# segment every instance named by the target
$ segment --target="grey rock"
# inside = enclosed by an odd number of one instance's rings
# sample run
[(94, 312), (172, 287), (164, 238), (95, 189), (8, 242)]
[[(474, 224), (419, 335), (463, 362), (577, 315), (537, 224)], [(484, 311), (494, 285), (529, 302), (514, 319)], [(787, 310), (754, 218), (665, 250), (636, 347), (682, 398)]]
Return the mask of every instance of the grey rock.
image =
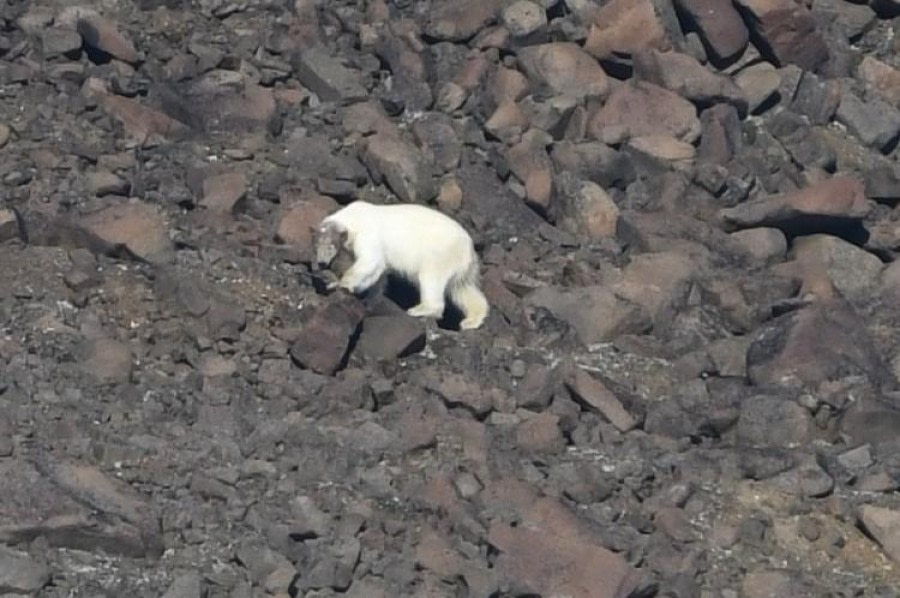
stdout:
[(292, 56), (292, 65), (299, 81), (305, 86), (318, 95), (321, 100), (327, 102), (349, 102), (366, 99), (368, 94), (361, 80), (361, 73), (344, 65), (343, 61), (339, 58), (334, 56), (323, 46), (315, 46), (298, 52)]
[(50, 570), (46, 565), (36, 561), (26, 554), (0, 547), (0, 592), (17, 595), (24, 594), (33, 595), (50, 582)]
[(854, 92), (845, 91), (835, 114), (837, 120), (846, 126), (850, 132), (867, 145), (885, 153), (895, 144), (900, 133), (900, 110), (878, 98), (872, 98), (866, 101), (862, 100)]

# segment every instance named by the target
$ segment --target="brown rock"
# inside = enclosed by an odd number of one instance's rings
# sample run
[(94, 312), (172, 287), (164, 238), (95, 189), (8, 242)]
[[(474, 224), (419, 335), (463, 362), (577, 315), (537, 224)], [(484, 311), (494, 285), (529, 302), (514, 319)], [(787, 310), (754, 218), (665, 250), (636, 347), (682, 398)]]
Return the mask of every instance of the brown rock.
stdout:
[(529, 123), (528, 118), (516, 102), (510, 101), (503, 101), (491, 115), (484, 125), (485, 130), (498, 139), (506, 143), (512, 143), (519, 139), (524, 131), (528, 128)]
[(866, 54), (857, 68), (857, 75), (875, 90), (882, 98), (895, 107), (900, 108), (900, 70), (899, 70)]
[(869, 296), (871, 291), (878, 280), (884, 268), (884, 264), (879, 258), (865, 250), (837, 237), (823, 234), (815, 234), (796, 238), (791, 252), (797, 260), (822, 271), (828, 276), (836, 289), (849, 299), (853, 300), (862, 299)]
[(781, 84), (781, 78), (778, 70), (766, 61), (748, 67), (742, 70), (734, 77), (734, 81), (742, 90), (748, 102), (748, 109), (750, 113), (754, 113), (762, 107), (768, 104), (778, 90)]
[(14, 212), (12, 210), (3, 208), (5, 209), (0, 209), (0, 243), (15, 238), (19, 237), (19, 224)]
[[(136, 141), (142, 144), (146, 144), (187, 131), (187, 126), (163, 113), (145, 106), (132, 99), (102, 92), (90, 91), (85, 90), (89, 93), (96, 96), (101, 106), (114, 118), (122, 124), (127, 134)], [(86, 88), (91, 87), (90, 79), (85, 84)]]
[(592, 408), (598, 411), (618, 429), (622, 432), (626, 432), (634, 428), (637, 423), (615, 395), (600, 381), (594, 378), (583, 369), (575, 367), (565, 383), (574, 394)]
[(404, 314), (397, 315), (371, 316), (363, 321), (362, 331), (356, 345), (354, 354), (369, 360), (378, 361), (391, 360), (405, 357), (423, 350), (426, 344), (425, 326), (421, 320)]
[(740, 149), (742, 133), (740, 118), (736, 109), (732, 106), (725, 104), (719, 104), (703, 111), (701, 117), (701, 126), (702, 134), (697, 154), (698, 161), (713, 164), (727, 164)]
[(761, 53), (772, 59), (776, 65), (795, 64), (805, 70), (814, 71), (829, 59), (829, 51), (821, 35), (817, 29), (816, 22), (810, 10), (802, 3), (795, 0), (737, 0), (738, 4), (751, 16), (747, 21), (759, 37), (758, 45)]
[(365, 308), (359, 300), (349, 294), (339, 291), (337, 296), (332, 296), (329, 301), (318, 309), (303, 327), (300, 337), (291, 347), (290, 354), (299, 365), (320, 374), (333, 374), (341, 368), (350, 343), (365, 315)]
[(584, 46), (584, 50), (598, 59), (604, 59), (616, 54), (632, 54), (644, 49), (653, 48), (664, 50), (671, 48), (671, 43), (651, 0), (612, 0), (600, 7), (594, 14)]
[(557, 453), (564, 449), (565, 443), (559, 425), (559, 417), (549, 413), (541, 413), (528, 418), (516, 426), (515, 436), (517, 446), (526, 452), (545, 453)]
[(370, 137), (366, 143), (362, 158), (377, 182), (384, 181), (391, 190), (405, 202), (424, 203), (434, 198), (438, 191), (434, 166), (425, 159), (421, 151), (398, 135), (381, 131)]
[(722, 65), (737, 59), (749, 43), (749, 33), (740, 15), (730, 0), (676, 0), (675, 4), (677, 8), (685, 17), (691, 28), (697, 31), (712, 62), (718, 65)]
[(239, 204), (246, 196), (248, 182), (244, 174), (239, 172), (230, 172), (208, 176), (202, 183), (203, 196), (200, 200), (199, 204), (212, 211), (225, 214), (234, 213), (238, 208)]
[(655, 320), (665, 315), (683, 294), (685, 289), (699, 272), (701, 268), (697, 261), (683, 254), (672, 251), (668, 252), (636, 254), (622, 271), (621, 278), (611, 285), (611, 289), (615, 294), (643, 307), (644, 311)]
[[(499, 65), (495, 70), (489, 80), (487, 89), (490, 97), (496, 107), (506, 102), (516, 102), (523, 98), (528, 94), (529, 88), (529, 83), (525, 75), (516, 70)], [(521, 65), (523, 59), (522, 53), (526, 48), (519, 51), (519, 55), (518, 59)]]
[(556, 317), (569, 323), (574, 329), (582, 343), (589, 345), (610, 340), (621, 334), (645, 332), (651, 324), (644, 312), (638, 305), (618, 297), (605, 286), (588, 286), (576, 288), (548, 287), (539, 288), (528, 295), (524, 300), (527, 305), (545, 308)]
[(741, 115), (746, 114), (748, 103), (743, 91), (726, 76), (715, 74), (689, 55), (673, 51), (662, 52), (651, 49), (634, 53), (633, 59), (635, 79), (650, 82), (675, 93), (702, 106), (706, 106), (723, 102), (733, 105)]
[(96, 48), (122, 61), (134, 64), (140, 61), (140, 57), (131, 40), (120, 31), (115, 23), (97, 14), (85, 13), (76, 23), (77, 30), (86, 45)]
[(749, 254), (762, 263), (769, 263), (783, 260), (787, 251), (787, 241), (783, 232), (776, 228), (759, 227), (742, 230), (731, 233), (731, 237), (737, 241)]
[(696, 152), (693, 145), (670, 136), (664, 135), (649, 135), (630, 138), (624, 148), (629, 155), (637, 157), (639, 162), (644, 161), (666, 168), (670, 167), (676, 170), (686, 171), (692, 165)]
[(322, 219), (339, 208), (339, 204), (329, 197), (317, 194), (296, 193), (290, 190), (284, 190), (279, 193), (281, 197), (282, 212), (275, 237), (277, 241), (291, 245), (298, 250), (304, 259), (313, 259), (315, 251), (314, 244), (314, 233)]
[(9, 126), (0, 122), (0, 148), (5, 147), (9, 140), (11, 136), (11, 130)]
[(602, 187), (594, 182), (578, 180), (573, 186), (567, 186), (560, 191), (554, 199), (554, 205), (556, 209), (558, 225), (575, 234), (583, 235), (592, 240), (598, 240), (615, 237), (619, 213), (619, 208)]
[(604, 105), (593, 114), (588, 125), (588, 132), (594, 138), (609, 144), (621, 143), (632, 137), (651, 135), (668, 135), (687, 142), (693, 142), (700, 135), (700, 125), (695, 106), (687, 100), (663, 88), (647, 82), (629, 82), (617, 88), (610, 96)]
[(484, 386), (462, 374), (443, 370), (436, 367), (428, 367), (417, 372), (420, 383), (428, 390), (437, 394), (450, 406), (463, 406), (479, 417), (485, 416), (493, 409), (496, 402), (504, 402), (507, 397), (505, 391), (495, 387)]
[(92, 194), (101, 197), (106, 195), (115, 194), (124, 195), (128, 193), (130, 189), (130, 184), (125, 180), (111, 172), (107, 171), (92, 172), (88, 176), (87, 185)]
[(361, 81), (361, 73), (345, 65), (339, 58), (334, 56), (323, 45), (315, 45), (294, 53), (291, 58), (292, 66), (300, 83), (318, 96), (322, 101), (348, 103), (353, 101), (367, 99), (367, 92)]
[(105, 338), (89, 341), (85, 349), (85, 355), (82, 365), (82, 369), (102, 383), (109, 383), (113, 384), (129, 382), (132, 369), (132, 354), (128, 345), (117, 340)]
[(499, 504), (510, 503), (523, 521), (515, 527), (499, 519), (491, 524), (488, 541), (499, 553), (495, 565), (497, 571), (505, 580), (513, 594), (534, 594), (546, 596), (568, 596), (572, 598), (624, 598), (637, 588), (641, 577), (621, 557), (607, 550), (589, 534), (573, 513), (552, 498), (537, 498), (524, 489), (496, 484), (488, 488), (498, 496)]
[(539, 364), (532, 364), (527, 369), (523, 378), (519, 381), (515, 391), (517, 405), (522, 408), (540, 411), (546, 408), (550, 403), (559, 382), (556, 370)]
[(516, 0), (502, 9), (500, 21), (514, 38), (526, 38), (546, 28), (547, 24), (547, 17), (546, 12), (540, 4), (526, 0)]
[(506, 157), (511, 170), (515, 175), (525, 186), (526, 200), (532, 207), (541, 212), (548, 210), (552, 192), (553, 177), (552, 172), (552, 164), (545, 148), (549, 141), (543, 134), (536, 130), (532, 130), (529, 134), (526, 134), (520, 142), (507, 150)]
[(865, 196), (863, 183), (857, 178), (850, 176), (836, 176), (829, 179), (795, 191), (748, 201), (735, 207), (721, 210), (720, 215), (726, 225), (733, 229), (763, 226), (774, 226), (781, 228), (791, 225), (792, 221), (814, 217), (827, 217), (857, 219), (863, 218), (873, 209)]
[(605, 97), (609, 89), (608, 77), (596, 60), (574, 43), (564, 42), (555, 42), (521, 48), (517, 55), (518, 63), (532, 81), (549, 88), (553, 93), (567, 95), (575, 98), (592, 97)]
[(900, 563), (900, 511), (872, 505), (863, 505), (859, 508), (858, 515), (859, 521), (865, 529), (878, 543), (891, 560)]
[(804, 387), (815, 389), (824, 382), (838, 380), (850, 375), (864, 376), (877, 385), (891, 382), (891, 375), (867, 331), (865, 323), (847, 302), (839, 299), (821, 301), (782, 316), (767, 323), (756, 332), (747, 354), (748, 377), (752, 384), (759, 386)]
[(168, 235), (168, 229), (163, 215), (155, 206), (136, 200), (132, 200), (127, 203), (113, 205), (85, 217), (82, 221), (82, 225), (99, 238), (110, 244), (122, 244), (138, 256), (150, 261), (166, 261), (172, 257), (173, 245)]
[(428, 20), (424, 28), (426, 34), (437, 39), (456, 42), (463, 41), (471, 37), (486, 25), (495, 20), (506, 3), (505, 0), (462, 0), (460, 1), (447, 1), (437, 4), (430, 12)]

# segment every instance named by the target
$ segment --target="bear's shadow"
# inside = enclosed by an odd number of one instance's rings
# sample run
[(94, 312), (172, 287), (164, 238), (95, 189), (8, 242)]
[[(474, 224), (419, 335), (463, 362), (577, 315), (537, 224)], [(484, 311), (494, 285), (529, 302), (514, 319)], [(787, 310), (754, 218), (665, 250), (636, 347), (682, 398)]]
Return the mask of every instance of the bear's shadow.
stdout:
[[(415, 284), (395, 275), (388, 274), (383, 284), (384, 288), (383, 294), (405, 311), (419, 303), (419, 293)], [(459, 325), (464, 316), (462, 312), (448, 297), (443, 317), (437, 323), (439, 328), (446, 330), (459, 330)]]

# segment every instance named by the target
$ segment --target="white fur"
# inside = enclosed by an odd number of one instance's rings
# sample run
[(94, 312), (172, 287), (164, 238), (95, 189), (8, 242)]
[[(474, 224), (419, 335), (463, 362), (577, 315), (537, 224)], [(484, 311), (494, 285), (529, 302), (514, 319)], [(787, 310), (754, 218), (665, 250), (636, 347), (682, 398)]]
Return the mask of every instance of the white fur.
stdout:
[(445, 310), (445, 292), (466, 315), (460, 324), (461, 329), (474, 329), (481, 326), (489, 311), (487, 300), (479, 289), (479, 262), (470, 235), (460, 224), (437, 210), (414, 204), (377, 205), (361, 201), (356, 201), (323, 219), (321, 227), (332, 226), (347, 234), (346, 248), (352, 251), (355, 261), (342, 277), (338, 285), (354, 293), (361, 292), (375, 285), (385, 272), (393, 272), (417, 284), (421, 302), (407, 311), (412, 316), (440, 318)]

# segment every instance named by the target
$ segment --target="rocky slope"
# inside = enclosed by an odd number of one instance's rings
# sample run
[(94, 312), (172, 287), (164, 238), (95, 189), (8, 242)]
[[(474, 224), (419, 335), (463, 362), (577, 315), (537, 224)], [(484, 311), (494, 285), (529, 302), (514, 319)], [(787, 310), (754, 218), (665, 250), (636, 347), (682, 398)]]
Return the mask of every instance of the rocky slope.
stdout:
[[(900, 4), (895, 0), (421, 0), (153, 0), (86, 2), (3, 0), (0, 4), (0, 486), (0, 595), (220, 597), (530, 596), (718, 598), (900, 596), (900, 268), (900, 151)], [(457, 313), (430, 324), (404, 314), (416, 291), (394, 279), (363, 298), (325, 291), (310, 264), (312, 227), (322, 216), (355, 199), (430, 203), (464, 223), (476, 239), (492, 314), (482, 330), (460, 333)]]

